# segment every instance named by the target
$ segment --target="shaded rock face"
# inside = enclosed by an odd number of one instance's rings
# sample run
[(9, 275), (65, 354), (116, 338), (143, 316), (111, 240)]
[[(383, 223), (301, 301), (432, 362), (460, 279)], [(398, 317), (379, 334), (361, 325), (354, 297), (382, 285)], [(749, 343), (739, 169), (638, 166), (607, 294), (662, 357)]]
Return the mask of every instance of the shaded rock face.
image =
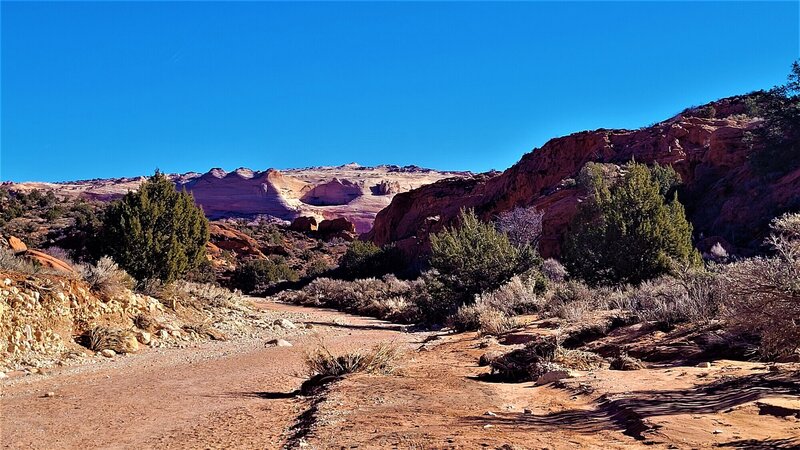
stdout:
[(489, 220), (501, 212), (520, 206), (534, 206), (544, 211), (543, 230), (540, 251), (544, 257), (558, 256), (565, 231), (586, 192), (567, 181), (576, 177), (583, 166), (590, 161), (621, 164), (635, 158), (636, 162), (669, 164), (680, 174), (684, 184), (678, 194), (694, 227), (695, 237), (720, 236), (745, 253), (758, 248), (766, 233), (769, 221), (782, 212), (800, 209), (800, 170), (793, 171), (776, 180), (763, 179), (754, 174), (748, 162), (748, 155), (760, 149), (759, 143), (747, 144), (744, 135), (760, 125), (759, 120), (744, 116), (744, 97), (733, 97), (713, 103), (719, 119), (705, 119), (683, 114), (641, 130), (598, 130), (578, 133), (550, 140), (543, 147), (525, 155), (519, 162), (498, 176), (484, 175), (458, 180), (445, 180), (397, 195), (387, 208), (378, 213), (373, 228), (366, 237), (380, 246), (394, 241), (411, 258), (427, 252), (428, 235), (453, 222), (462, 207), (473, 208), (484, 219)]
[(275, 170), (256, 172), (246, 169), (239, 169), (233, 172), (227, 173), (220, 169), (212, 170), (179, 186), (192, 193), (197, 204), (202, 207), (207, 217), (211, 219), (234, 216), (270, 215), (281, 218), (291, 218), (297, 214), (297, 208), (286, 199), (301, 195), (312, 187), (302, 181), (282, 174)]
[(301, 199), (304, 203), (317, 206), (344, 205), (348, 204), (356, 198), (364, 194), (361, 187), (349, 180), (334, 178), (333, 180), (316, 186), (307, 192)]
[(301, 232), (310, 232), (318, 230), (318, 226), (316, 218), (312, 216), (302, 216), (293, 220), (289, 227), (290, 230)]

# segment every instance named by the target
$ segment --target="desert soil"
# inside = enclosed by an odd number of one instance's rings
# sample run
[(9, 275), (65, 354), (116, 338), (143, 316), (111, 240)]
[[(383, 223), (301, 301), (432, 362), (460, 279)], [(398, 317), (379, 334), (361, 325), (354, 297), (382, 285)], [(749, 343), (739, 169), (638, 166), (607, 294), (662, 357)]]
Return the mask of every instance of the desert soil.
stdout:
[[(183, 349), (147, 350), (135, 355), (4, 380), (0, 408), (0, 440), (4, 448), (453, 448), (557, 449), (562, 448), (759, 448), (791, 448), (800, 445), (800, 379), (797, 365), (781, 366), (777, 371), (761, 364), (717, 360), (708, 368), (663, 365), (632, 372), (600, 370), (542, 387), (527, 383), (491, 383), (476, 377), (487, 370), (476, 365), (477, 357), (485, 351), (511, 348), (473, 334), (413, 333), (388, 323), (326, 310), (262, 302), (259, 306), (313, 326), (312, 332), (285, 336), (293, 347), (264, 347), (264, 340), (209, 342)], [(329, 385), (310, 398), (294, 393), (305, 379), (303, 357), (323, 342), (333, 353), (364, 348), (386, 341), (398, 343), (405, 351), (395, 375), (355, 375)]]

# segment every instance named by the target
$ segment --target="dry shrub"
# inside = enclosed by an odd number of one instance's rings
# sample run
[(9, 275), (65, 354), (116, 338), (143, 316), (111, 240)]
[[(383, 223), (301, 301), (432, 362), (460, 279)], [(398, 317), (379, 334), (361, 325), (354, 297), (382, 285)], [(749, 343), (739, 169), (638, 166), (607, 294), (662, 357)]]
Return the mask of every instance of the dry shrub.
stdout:
[(661, 328), (669, 329), (679, 323), (688, 322), (704, 323), (718, 317), (722, 296), (719, 279), (714, 273), (697, 271), (688, 271), (675, 276), (663, 276), (653, 280), (645, 282), (631, 291), (627, 300), (627, 305), (630, 311), (642, 321), (653, 322)]
[(548, 315), (576, 322), (583, 320), (589, 312), (597, 308), (593, 291), (586, 285), (577, 281), (572, 280), (565, 283), (556, 284), (552, 290), (547, 293), (545, 300), (544, 310)]
[(109, 349), (119, 353), (130, 353), (138, 350), (138, 342), (135, 335), (131, 330), (102, 326), (95, 326), (88, 331), (86, 335), (87, 345), (91, 350), (98, 351)]
[(409, 323), (419, 319), (419, 313), (417, 307), (417, 299), (426, 294), (425, 280), (406, 281), (397, 279), (394, 275), (388, 275), (380, 279), (371, 278), (352, 281), (348, 281), (325, 278), (318, 278), (299, 291), (286, 291), (279, 294), (278, 299), (292, 303), (315, 306), (324, 306), (359, 314), (367, 315), (402, 323)]
[(541, 336), (526, 344), (524, 348), (511, 351), (500, 357), (493, 359), (490, 364), (493, 373), (509, 381), (533, 381), (543, 374), (553, 370), (573, 369), (580, 370), (592, 370), (605, 366), (605, 360), (595, 353), (578, 350), (571, 350), (563, 348), (556, 336)]
[(563, 282), (566, 277), (568, 273), (565, 267), (558, 261), (552, 258), (547, 258), (549, 259), (544, 260), (541, 267), (541, 272), (549, 281), (558, 283), (559, 282)]
[(134, 288), (135, 280), (122, 269), (108, 256), (104, 256), (95, 265), (85, 264), (80, 267), (80, 271), (81, 275), (91, 289), (105, 299), (113, 299)]
[(399, 347), (393, 344), (382, 343), (365, 352), (357, 351), (350, 352), (340, 355), (333, 355), (325, 346), (321, 346), (314, 352), (306, 355), (305, 362), (309, 376), (338, 377), (354, 373), (368, 373), (389, 374), (393, 373), (396, 367), (396, 363), (401, 354)]
[(185, 306), (191, 304), (192, 298), (187, 292), (180, 288), (179, 283), (175, 282), (165, 283), (157, 279), (146, 279), (139, 282), (136, 287), (137, 291), (143, 294), (159, 299), (165, 305), (175, 310), (181, 305)]
[(774, 359), (787, 357), (795, 353), (800, 346), (800, 214), (787, 214), (774, 220), (771, 226), (772, 234), (768, 241), (776, 251), (774, 256), (766, 258), (754, 258), (735, 263), (725, 268), (722, 277), (725, 281), (725, 291), (726, 317), (734, 330), (757, 337), (759, 341), (759, 349), (763, 358)]
[(533, 276), (514, 276), (505, 284), (496, 290), (488, 293), (479, 294), (477, 297), (477, 302), (481, 302), (509, 316), (530, 313), (538, 311), (541, 307), (542, 303), (542, 298), (538, 295), (543, 289), (543, 285)]
[(133, 319), (133, 323), (135, 327), (139, 329), (144, 331), (151, 332), (155, 331), (158, 325), (157, 321), (156, 321), (152, 315), (144, 313), (138, 313)]
[(621, 354), (615, 357), (610, 360), (610, 369), (615, 370), (629, 371), (632, 370), (640, 370), (646, 368), (643, 362), (637, 358), (632, 357), (625, 353), (621, 353)]
[(178, 281), (174, 283), (174, 288), (178, 291), (180, 291), (189, 296), (197, 299), (206, 306), (219, 307), (230, 307), (231, 305), (240, 303), (244, 298), (241, 292), (237, 290), (233, 291), (210, 283), (202, 283), (183, 281)]

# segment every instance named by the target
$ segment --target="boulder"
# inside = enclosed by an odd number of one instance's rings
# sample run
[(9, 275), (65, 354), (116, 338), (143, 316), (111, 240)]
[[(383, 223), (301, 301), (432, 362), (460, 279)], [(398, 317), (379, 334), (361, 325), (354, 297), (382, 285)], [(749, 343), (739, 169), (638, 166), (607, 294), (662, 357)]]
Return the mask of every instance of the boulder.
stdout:
[(232, 251), (238, 255), (264, 257), (263, 253), (259, 250), (259, 245), (257, 241), (251, 237), (234, 229), (227, 225), (220, 223), (211, 223), (209, 226), (210, 240), (217, 248)]
[(318, 231), (321, 234), (331, 234), (343, 232), (351, 233), (355, 234), (356, 230), (355, 225), (350, 221), (343, 217), (334, 219), (324, 220), (319, 224)]
[(312, 216), (301, 216), (294, 219), (289, 227), (290, 230), (301, 232), (310, 232), (318, 230), (318, 226), (316, 218)]
[(19, 254), (32, 260), (36, 261), (44, 267), (74, 274), (78, 272), (71, 265), (53, 256), (40, 251), (29, 249)]
[(18, 238), (14, 236), (9, 236), (7, 240), (10, 248), (14, 253), (21, 253), (27, 251), (28, 249), (27, 245)]

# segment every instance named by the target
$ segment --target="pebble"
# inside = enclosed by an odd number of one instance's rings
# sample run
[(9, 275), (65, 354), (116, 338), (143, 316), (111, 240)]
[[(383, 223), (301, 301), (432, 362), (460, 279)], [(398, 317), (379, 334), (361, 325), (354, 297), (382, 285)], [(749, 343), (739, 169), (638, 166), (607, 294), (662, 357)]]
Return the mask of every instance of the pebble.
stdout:
[(702, 368), (711, 368), (711, 363), (709, 362), (702, 362), (698, 364), (697, 367)]
[(50, 398), (55, 396), (55, 393), (51, 391), (50, 391), (46, 393), (45, 392), (44, 397)]
[(498, 415), (497, 414), (491, 411), (487, 411), (483, 414), (485, 415), (494, 417)]
[(108, 358), (114, 357), (116, 354), (116, 352), (114, 350), (110, 349), (105, 349), (101, 351), (101, 355)]
[(279, 319), (277, 319), (274, 323), (274, 325), (277, 325), (285, 329), (294, 329), (297, 327), (294, 323), (287, 319), (283, 318)]
[(494, 428), (494, 425), (490, 424), (487, 424), (482, 427), (485, 429)]
[(265, 343), (265, 347), (271, 346), (282, 347), (291, 347), (292, 345), (291, 343), (283, 339), (274, 339), (270, 340)]
[(713, 432), (713, 434), (719, 434), (723, 433), (723, 431), (718, 429), (715, 429)]
[(4, 379), (9, 377), (8, 376), (6, 373), (2, 372), (0, 372), (0, 379)]

